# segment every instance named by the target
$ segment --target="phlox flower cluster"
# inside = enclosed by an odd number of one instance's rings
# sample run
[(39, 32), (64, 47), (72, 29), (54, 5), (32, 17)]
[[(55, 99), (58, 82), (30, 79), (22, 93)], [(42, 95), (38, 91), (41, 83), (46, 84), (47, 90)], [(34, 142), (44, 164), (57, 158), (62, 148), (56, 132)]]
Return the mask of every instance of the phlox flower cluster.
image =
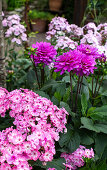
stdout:
[(107, 23), (101, 24), (100, 23), (97, 27), (94, 23), (89, 23), (83, 27), (83, 33), (84, 33), (82, 38), (80, 39), (80, 43), (89, 44), (94, 45), (92, 46), (97, 47), (100, 53), (104, 53), (105, 56), (107, 56), (107, 49), (106, 51), (107, 47)]
[[(93, 45), (93, 46), (98, 48), (98, 49), (101, 54), (104, 53), (105, 56), (107, 56), (107, 23), (101, 24), (100, 23), (97, 27), (94, 23), (91, 23), (91, 22), (87, 24), (83, 27), (78, 27), (77, 25), (73, 24), (69, 24), (65, 18), (61, 17), (57, 17), (53, 18), (49, 25), (49, 30), (46, 34), (46, 38), (49, 40), (55, 45), (56, 49), (60, 48), (62, 49), (66, 49), (66, 48), (70, 49), (74, 49), (74, 47), (75, 43), (82, 44), (86, 44)], [(63, 38), (61, 37), (65, 37), (65, 39)], [(76, 49), (76, 46), (75, 47)]]
[(0, 159), (0, 169), (3, 170), (8, 170), (6, 169), (13, 170), (29, 170), (33, 168), (28, 164), (27, 160), (28, 161), (29, 160), (31, 156), (30, 155), (29, 149), (31, 149), (30, 147), (30, 143), (26, 141), (25, 142), (26, 136), (26, 134), (22, 134), (21, 132), (16, 129), (13, 129), (13, 127), (11, 127), (4, 130), (1, 132), (0, 133), (0, 154), (1, 152)]
[(39, 42), (41, 43), (37, 42), (35, 43), (37, 44), (32, 44), (32, 48), (35, 49), (36, 49), (36, 50), (35, 54), (31, 54), (30, 56), (33, 60), (36, 66), (39, 64), (43, 64), (45, 67), (45, 65), (49, 65), (51, 62), (52, 64), (52, 62), (55, 58), (57, 54), (56, 49), (54, 49), (54, 48), (50, 43), (44, 42)]
[[(43, 162), (52, 161), (53, 157), (55, 153), (55, 141), (59, 141), (59, 132), (63, 132), (63, 130), (66, 131), (65, 123), (66, 124), (67, 123), (66, 116), (68, 114), (64, 108), (60, 109), (49, 100), (40, 96), (37, 94), (33, 92), (26, 89), (15, 90), (11, 92), (7, 92), (4, 88), (0, 88), (1, 96), (0, 100), (1, 106), (3, 105), (5, 109), (4, 110), (0, 110), (0, 115), (5, 114), (6, 110), (8, 110), (11, 117), (14, 118), (13, 124), (17, 127), (14, 130), (13, 127), (8, 128), (0, 133), (0, 151), (2, 154), (1, 158), (0, 156), (1, 166), (5, 166), (5, 162), (8, 166), (13, 167), (18, 167), (15, 169), (18, 169), (22, 164), (22, 167), (27, 167), (21, 169), (25, 170), (30, 169), (30, 167), (27, 162), (28, 160), (32, 160), (36, 161), (38, 159)], [(4, 100), (6, 101), (2, 103), (3, 99)]]
[(96, 67), (94, 66), (96, 65), (95, 58), (96, 60), (95, 56), (99, 56), (99, 53), (97, 53), (97, 49), (94, 48), (90, 46), (85, 45), (81, 45), (76, 47), (78, 48), (72, 51), (71, 50), (68, 52), (64, 53), (56, 58), (54, 65), (55, 69), (56, 68), (55, 72), (57, 72), (61, 71), (60, 75), (61, 74), (62, 74), (66, 71), (70, 72), (71, 70), (74, 74), (75, 73), (80, 76), (87, 75), (88, 75), (93, 72)]
[(49, 31), (47, 33), (47, 39), (49, 40), (53, 37), (57, 35), (58, 32), (60, 34), (62, 32), (60, 31), (69, 33), (70, 31), (70, 26), (68, 22), (65, 18), (61, 17), (54, 17), (51, 21), (49, 25)]
[(69, 49), (70, 49), (74, 50), (77, 46), (78, 45), (77, 42), (76, 42), (65, 36), (60, 36), (56, 41), (55, 49), (57, 50), (58, 48), (65, 49), (69, 47)]
[(77, 25), (73, 24), (70, 25), (66, 19), (62, 17), (56, 17), (54, 18), (53, 18), (49, 25), (49, 30), (46, 34), (46, 37), (47, 39), (52, 41), (52, 43), (54, 43), (56, 49), (60, 48), (63, 49), (67, 49), (65, 48), (71, 49), (75, 49), (77, 45), (77, 42), (73, 40), (76, 39), (76, 40), (80, 39), (81, 35), (83, 35), (83, 31), (82, 28), (78, 27)]
[(21, 24), (20, 23), (20, 19), (19, 15), (15, 14), (16, 15), (12, 15), (8, 17), (3, 19), (2, 24), (6, 31), (5, 32), (5, 37), (7, 38), (11, 37), (11, 40), (14, 44), (14, 42), (20, 45), (23, 42), (27, 41), (27, 36), (25, 32), (26, 32), (26, 31), (25, 27)]
[(92, 148), (91, 149), (87, 149), (83, 146), (80, 145), (79, 148), (75, 149), (77, 150), (72, 153), (67, 154), (69, 153), (63, 153), (62, 152), (61, 157), (65, 158), (66, 163), (62, 163), (65, 165), (66, 169), (72, 170), (76, 170), (78, 168), (82, 166), (84, 166), (85, 162), (83, 158), (88, 158), (89, 159), (94, 158), (94, 152)]

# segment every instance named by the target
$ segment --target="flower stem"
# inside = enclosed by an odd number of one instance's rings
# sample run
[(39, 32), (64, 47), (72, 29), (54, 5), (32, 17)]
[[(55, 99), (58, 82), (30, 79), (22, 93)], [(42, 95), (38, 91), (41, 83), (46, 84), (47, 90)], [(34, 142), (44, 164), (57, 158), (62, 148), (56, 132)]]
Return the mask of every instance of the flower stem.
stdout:
[(97, 78), (96, 83), (96, 85), (94, 91), (93, 97), (95, 97), (96, 93), (96, 91), (98, 83), (100, 73), (100, 69), (99, 69)]
[(82, 75), (80, 83), (79, 93), (80, 95), (82, 85), (83, 77)]
[(41, 68), (41, 87), (44, 83), (44, 68)]
[(34, 62), (34, 58), (33, 56), (33, 61), (30, 57), (32, 63), (34, 67), (35, 74), (37, 79), (37, 83), (40, 90), (40, 85), (38, 76), (36, 67)]
[(79, 89), (80, 79), (80, 75), (78, 78), (77, 89), (77, 91), (75, 99), (75, 109), (74, 109), (76, 113), (77, 108), (77, 104), (78, 96)]
[(100, 89), (103, 79), (104, 76), (103, 75), (99, 85), (95, 98), (98, 94)]

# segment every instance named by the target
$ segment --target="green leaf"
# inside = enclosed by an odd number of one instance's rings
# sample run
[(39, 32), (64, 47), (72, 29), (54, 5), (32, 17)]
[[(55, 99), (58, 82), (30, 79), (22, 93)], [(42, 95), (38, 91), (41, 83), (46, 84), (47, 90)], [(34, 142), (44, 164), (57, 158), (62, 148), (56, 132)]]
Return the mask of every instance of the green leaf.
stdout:
[(48, 99), (50, 99), (49, 95), (42, 91), (35, 91), (35, 93), (36, 93), (40, 96), (44, 97)]
[(101, 94), (101, 95), (106, 96), (107, 96), (107, 90), (102, 93)]
[(92, 120), (88, 118), (84, 117), (81, 117), (81, 123), (84, 125), (79, 128), (84, 128), (97, 132), (97, 133), (101, 131), (100, 130), (94, 126), (94, 124)]
[(96, 154), (99, 156), (100, 160), (102, 156), (105, 148), (107, 145), (107, 135), (103, 134), (97, 134), (96, 138), (95, 139), (95, 148)]
[(95, 110), (95, 112), (107, 112), (107, 105), (105, 105), (101, 107), (97, 107)]
[(57, 158), (59, 159), (54, 159), (50, 162), (47, 162), (46, 167), (45, 165), (43, 166), (42, 162), (38, 160), (34, 162), (35, 161), (29, 161), (30, 164), (34, 166), (40, 166), (40, 167), (45, 169), (52, 168), (57, 168), (55, 169), (60, 170), (65, 169), (65, 166), (62, 164), (65, 163), (65, 159), (63, 158)]
[(70, 125), (69, 127), (68, 125), (67, 132), (68, 133), (60, 134), (59, 145), (62, 147), (67, 146), (69, 142), (72, 137), (73, 132), (71, 128), (70, 129)]
[(107, 122), (107, 112), (96, 112), (91, 115), (90, 116), (93, 120), (97, 120), (101, 121), (102, 120), (106, 120)]
[(87, 113), (87, 117), (91, 115), (91, 113), (92, 115), (96, 107), (92, 107), (88, 109)]
[(36, 80), (36, 76), (34, 71), (33, 70), (29, 70), (29, 72), (27, 74), (27, 79), (28, 83), (30, 86), (31, 88)]
[(106, 134), (107, 134), (107, 125), (105, 124), (98, 123), (94, 124), (93, 122), (94, 121), (90, 119), (85, 117), (81, 117), (81, 123), (84, 125), (79, 128), (84, 128), (97, 132), (97, 133), (102, 132)]
[(65, 83), (70, 83), (70, 76), (64, 76), (62, 80), (63, 81), (67, 82)]
[(75, 113), (71, 111), (71, 109), (67, 103), (61, 101), (60, 103), (60, 107), (64, 107), (69, 114), (74, 117), (75, 117)]
[(82, 132), (81, 134), (80, 132), (81, 144), (86, 145), (92, 145), (90, 144), (94, 143), (94, 139), (87, 134), (86, 132)]
[(65, 94), (63, 96), (63, 102), (67, 102), (69, 100), (71, 89), (69, 86), (66, 90)]
[(60, 102), (62, 97), (61, 97), (60, 93), (56, 91), (54, 94), (54, 97)]
[(81, 99), (82, 111), (82, 115), (85, 116), (86, 115), (87, 105), (88, 107), (86, 96), (83, 92)]
[(89, 99), (89, 90), (87, 86), (83, 85), (82, 86), (81, 93), (83, 94), (84, 93), (88, 102)]
[(68, 148), (71, 153), (73, 152), (79, 147), (80, 143), (80, 137), (78, 133), (76, 131), (72, 136), (72, 137), (69, 142), (68, 144)]
[(53, 104), (58, 106), (59, 104), (59, 103), (58, 99), (54, 96), (52, 96), (51, 100), (53, 103)]

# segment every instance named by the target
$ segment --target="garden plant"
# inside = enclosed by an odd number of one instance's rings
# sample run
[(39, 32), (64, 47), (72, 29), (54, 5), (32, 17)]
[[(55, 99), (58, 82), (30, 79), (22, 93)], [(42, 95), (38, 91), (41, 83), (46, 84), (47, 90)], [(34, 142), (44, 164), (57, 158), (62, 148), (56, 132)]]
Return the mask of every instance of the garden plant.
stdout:
[(69, 24), (65, 18), (61, 17), (57, 17), (53, 18), (49, 25), (49, 30), (46, 34), (46, 37), (50, 42), (37, 42), (20, 53), (19, 50), (15, 50), (15, 46), (19, 49), (22, 44), (27, 41), (26, 28), (20, 24), (20, 18), (17, 14), (3, 19), (2, 23), (5, 30), (5, 36), (8, 47), (5, 52), (7, 60), (7, 89), (0, 87), (0, 152), (0, 169), (19, 170), (41, 169), (52, 170), (73, 170), (77, 169), (90, 170), (106, 170), (107, 166), (107, 87), (107, 51), (107, 23), (96, 25), (93, 23), (89, 23), (80, 28), (74, 24)]

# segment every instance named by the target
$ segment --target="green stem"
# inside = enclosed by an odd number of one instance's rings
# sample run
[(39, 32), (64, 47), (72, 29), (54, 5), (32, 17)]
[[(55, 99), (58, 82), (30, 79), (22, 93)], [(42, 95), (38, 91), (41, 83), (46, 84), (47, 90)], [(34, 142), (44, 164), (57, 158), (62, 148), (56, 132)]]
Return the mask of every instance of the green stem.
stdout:
[(44, 68), (41, 68), (41, 87), (44, 83)]
[(98, 94), (103, 80), (104, 75), (103, 75), (98, 88), (95, 98)]
[(34, 57), (33, 60), (30, 58), (34, 67), (35, 74), (36, 76), (39, 89), (40, 89), (40, 85), (38, 76), (36, 67), (34, 61)]
[(79, 89), (80, 79), (80, 75), (78, 78), (77, 89), (77, 91), (75, 99), (75, 113), (77, 109), (77, 105), (78, 95)]
[(80, 95), (82, 85), (83, 77), (82, 75), (80, 83), (79, 93)]

